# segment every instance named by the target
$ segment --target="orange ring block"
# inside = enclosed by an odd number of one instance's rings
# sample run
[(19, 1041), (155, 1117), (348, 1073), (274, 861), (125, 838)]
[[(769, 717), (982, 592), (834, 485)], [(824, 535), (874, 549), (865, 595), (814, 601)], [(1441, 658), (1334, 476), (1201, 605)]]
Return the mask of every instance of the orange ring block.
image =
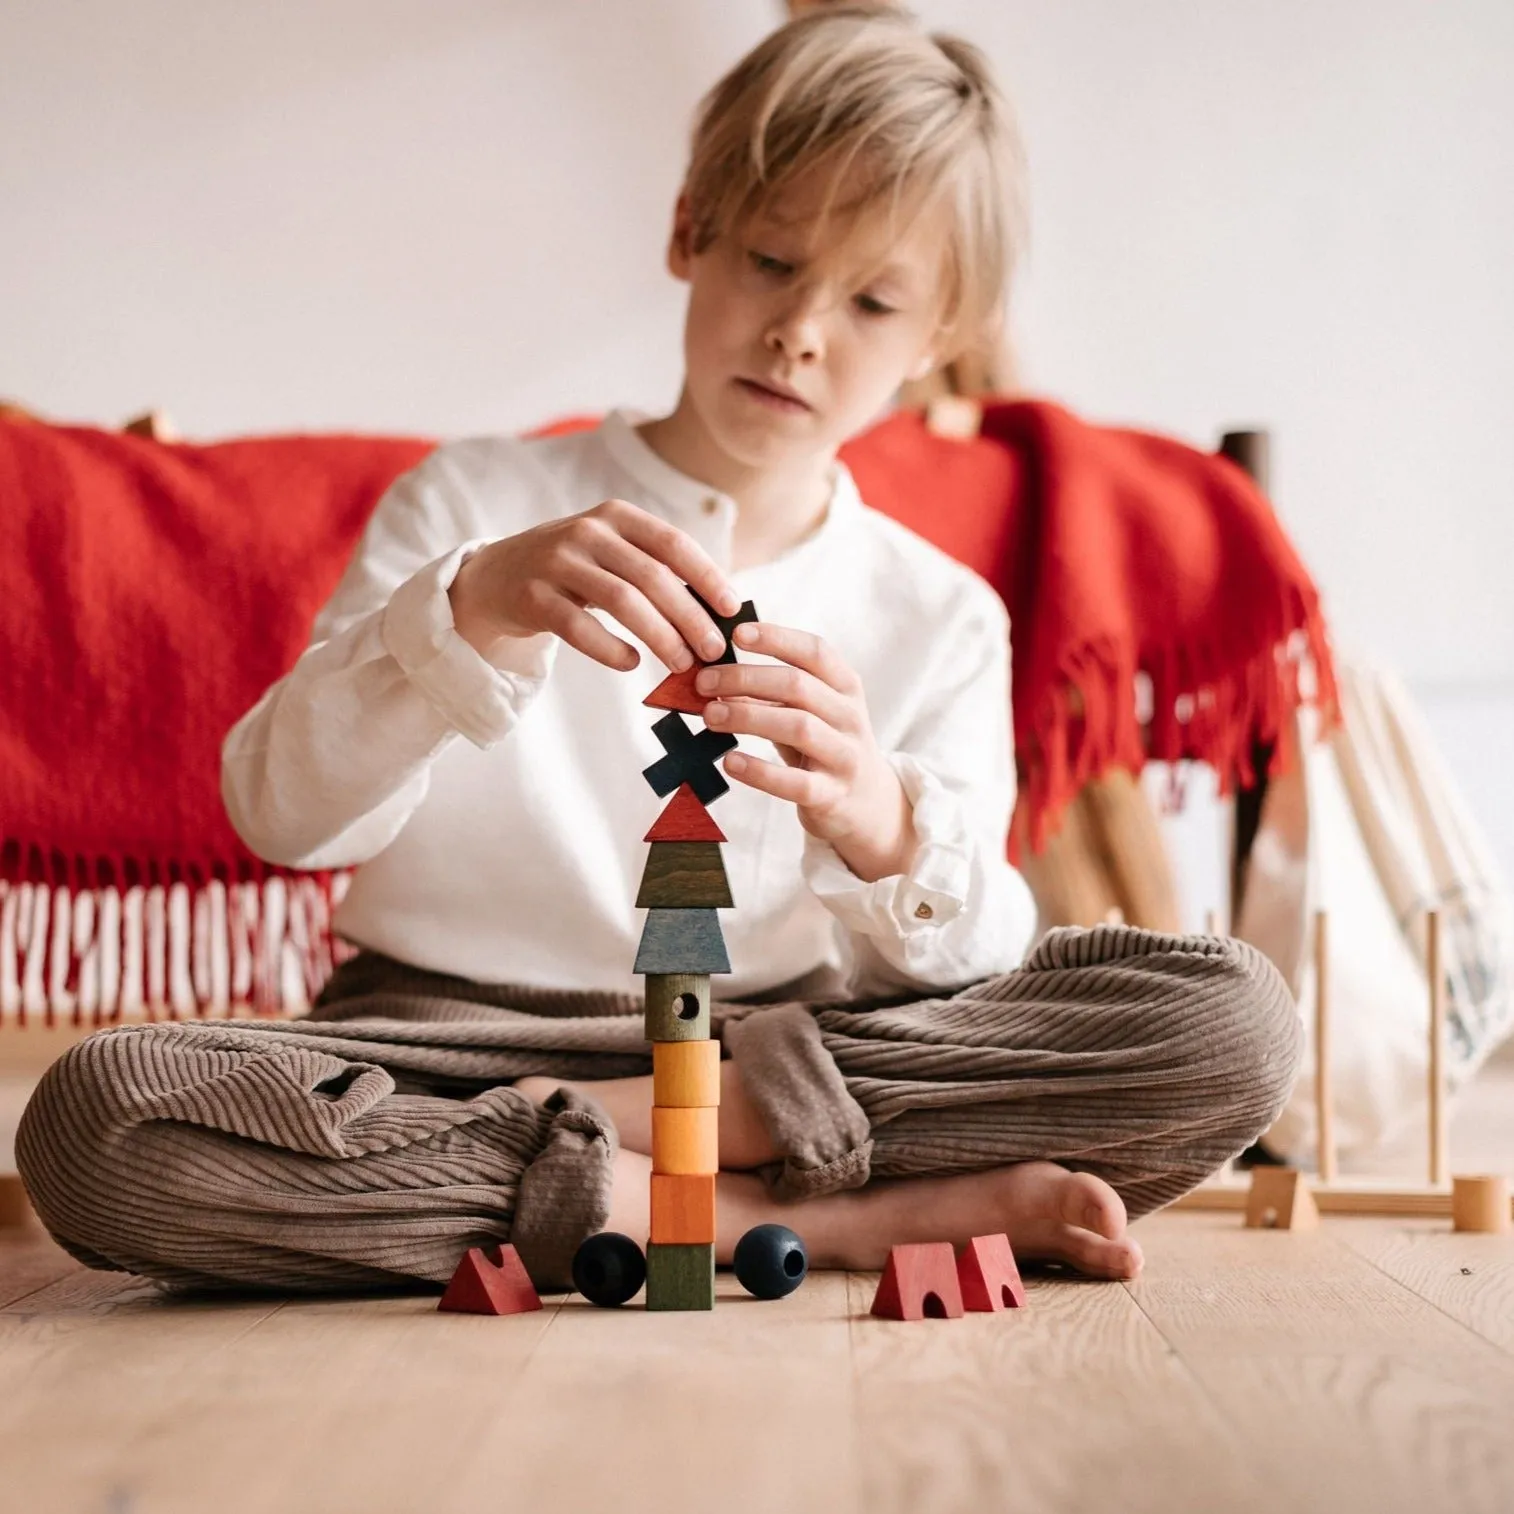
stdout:
[(653, 1042), (653, 1106), (668, 1108), (717, 1107), (720, 1102), (720, 1043), (712, 1040)]
[(718, 1109), (714, 1107), (663, 1108), (654, 1106), (652, 1110), (652, 1160), (654, 1173), (684, 1175), (718, 1173)]
[(654, 1173), (651, 1178), (651, 1217), (650, 1238), (651, 1244), (712, 1244), (716, 1238), (716, 1178), (714, 1174), (678, 1175)]

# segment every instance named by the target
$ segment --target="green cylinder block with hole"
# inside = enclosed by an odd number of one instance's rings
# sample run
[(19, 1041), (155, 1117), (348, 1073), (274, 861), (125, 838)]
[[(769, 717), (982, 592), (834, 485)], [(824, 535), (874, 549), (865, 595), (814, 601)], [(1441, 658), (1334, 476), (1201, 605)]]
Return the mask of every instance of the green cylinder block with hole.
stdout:
[(649, 1041), (662, 1042), (710, 1039), (711, 1034), (710, 983), (707, 974), (647, 974), (645, 1000), (645, 1035)]

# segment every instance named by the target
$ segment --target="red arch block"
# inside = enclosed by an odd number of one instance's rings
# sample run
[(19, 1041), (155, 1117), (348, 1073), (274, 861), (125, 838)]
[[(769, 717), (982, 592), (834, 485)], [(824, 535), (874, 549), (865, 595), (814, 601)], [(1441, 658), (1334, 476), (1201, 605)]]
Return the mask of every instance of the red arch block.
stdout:
[(542, 1309), (542, 1304), (514, 1247), (505, 1243), (486, 1252), (480, 1248), (471, 1248), (460, 1261), (438, 1305), (438, 1311), (504, 1315)]
[(952, 1244), (943, 1242), (896, 1246), (892, 1248), (871, 1309), (874, 1316), (899, 1320), (920, 1320), (926, 1317), (960, 1318), (965, 1312)]
[(972, 1238), (957, 1259), (957, 1270), (964, 1306), (968, 1311), (988, 1312), (1025, 1307), (1026, 1295), (1007, 1235), (1001, 1234)]

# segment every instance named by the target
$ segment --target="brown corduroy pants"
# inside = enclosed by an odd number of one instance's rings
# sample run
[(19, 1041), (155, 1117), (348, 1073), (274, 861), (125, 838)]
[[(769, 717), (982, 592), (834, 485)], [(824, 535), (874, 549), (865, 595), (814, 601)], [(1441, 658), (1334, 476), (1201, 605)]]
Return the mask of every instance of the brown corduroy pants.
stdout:
[[(17, 1131), (17, 1160), (36, 1209), (56, 1240), (88, 1265), (137, 1272), (175, 1285), (317, 1290), (447, 1279), (466, 1247), (512, 1240), (541, 1288), (565, 1286), (576, 1246), (606, 1220), (616, 1136), (595, 1103), (565, 1088), (540, 1108), (509, 1084), (540, 1073), (578, 1082), (650, 1072), (638, 1000), (628, 996), (475, 984), (365, 953), (341, 967), (305, 1021), (165, 1023), (103, 1031), (73, 1048), (43, 1077)], [(1240, 942), (1104, 927), (1049, 932), (1019, 969), (943, 997), (902, 1001), (715, 1003), (715, 1028), (784, 1156), (765, 1175), (776, 1197), (797, 1200), (884, 1179), (953, 1174), (1044, 1158), (1099, 1175), (1117, 1188), (1133, 1218), (1180, 1196), (1265, 1131), (1282, 1107), (1298, 1069), (1302, 1030), (1283, 979), (1260, 953)]]

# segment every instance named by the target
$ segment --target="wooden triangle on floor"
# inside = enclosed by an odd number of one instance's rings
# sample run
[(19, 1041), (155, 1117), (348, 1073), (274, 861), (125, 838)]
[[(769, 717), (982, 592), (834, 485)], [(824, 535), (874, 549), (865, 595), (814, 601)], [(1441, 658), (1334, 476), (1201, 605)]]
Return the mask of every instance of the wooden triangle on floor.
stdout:
[(1305, 1175), (1293, 1168), (1264, 1166), (1253, 1169), (1245, 1216), (1245, 1228), (1309, 1230), (1319, 1227), (1319, 1212)]
[(513, 1245), (504, 1244), (487, 1251), (471, 1247), (461, 1259), (438, 1304), (438, 1311), (496, 1315), (504, 1315), (542, 1309), (542, 1303)]

